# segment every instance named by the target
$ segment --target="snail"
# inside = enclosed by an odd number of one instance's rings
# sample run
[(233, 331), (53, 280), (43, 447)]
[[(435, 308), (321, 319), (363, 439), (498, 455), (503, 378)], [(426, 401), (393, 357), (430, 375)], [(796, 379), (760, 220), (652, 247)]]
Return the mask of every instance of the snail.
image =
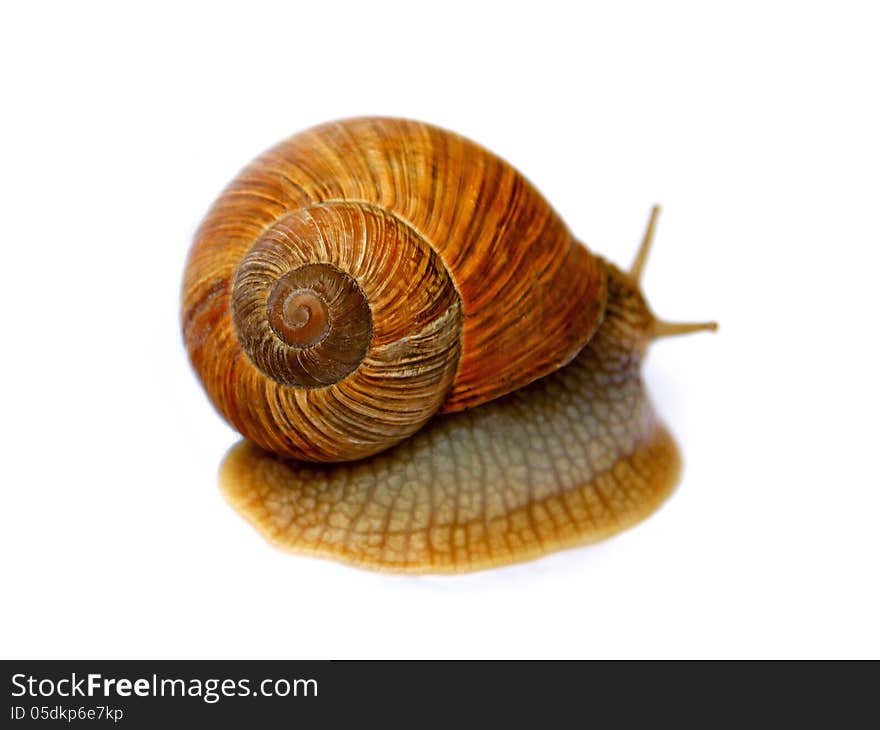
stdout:
[(639, 521), (657, 507), (675, 486), (681, 466), (677, 446), (650, 406), (639, 371), (648, 343), (658, 337), (715, 328), (715, 323), (674, 324), (653, 316), (638, 285), (658, 216), (655, 206), (634, 265), (626, 272), (587, 250), (525, 177), (501, 158), (457, 134), (421, 122), (387, 118), (358, 118), (325, 124), (292, 136), (256, 159), (219, 196), (198, 228), (184, 269), (181, 326), (190, 361), (214, 407), (246, 439), (231, 449), (221, 468), (221, 486), (228, 501), (277, 546), (375, 569), (403, 572), (462, 572), (514, 562), (607, 537)]

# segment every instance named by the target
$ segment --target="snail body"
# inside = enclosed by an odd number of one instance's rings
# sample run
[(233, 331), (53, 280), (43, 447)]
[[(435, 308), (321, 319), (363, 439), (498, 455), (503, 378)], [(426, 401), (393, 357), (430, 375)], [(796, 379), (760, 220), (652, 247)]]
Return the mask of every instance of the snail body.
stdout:
[(625, 273), (588, 251), (523, 176), (500, 158), (458, 135), (415, 121), (364, 117), (323, 125), (290, 138), (253, 161), (221, 194), (197, 231), (184, 275), (182, 325), (189, 357), (215, 407), (249, 441), (233, 450), (224, 464), (222, 481), (227, 497), (272, 539), (283, 546), (375, 567), (411, 571), (471, 569), (530, 557), (553, 548), (594, 540), (628, 525), (654, 508), (677, 480), (678, 456), (673, 440), (652, 413), (638, 369), (650, 338), (707, 326), (662, 324), (650, 313), (637, 285), (654, 218), (633, 271)]

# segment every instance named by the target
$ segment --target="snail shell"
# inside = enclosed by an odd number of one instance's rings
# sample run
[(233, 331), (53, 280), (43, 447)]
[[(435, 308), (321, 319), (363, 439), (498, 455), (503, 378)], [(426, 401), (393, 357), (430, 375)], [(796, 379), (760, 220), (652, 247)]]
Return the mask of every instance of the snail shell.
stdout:
[(215, 406), (240, 433), (266, 449), (305, 461), (337, 461), (364, 458), (394, 445), (418, 430), (436, 411), (453, 412), (487, 402), (550, 373), (571, 360), (599, 326), (605, 305), (606, 279), (602, 263), (574, 239), (558, 215), (520, 173), (492, 153), (453, 133), (422, 123), (397, 119), (363, 118), (322, 125), (286, 140), (246, 167), (215, 202), (197, 232), (186, 267), (183, 291), (183, 332), (190, 358)]

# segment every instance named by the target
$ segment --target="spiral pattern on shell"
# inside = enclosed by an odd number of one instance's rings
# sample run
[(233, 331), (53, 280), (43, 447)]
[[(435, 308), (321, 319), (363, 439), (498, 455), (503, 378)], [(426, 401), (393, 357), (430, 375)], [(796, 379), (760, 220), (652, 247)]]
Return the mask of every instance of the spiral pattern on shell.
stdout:
[(310, 461), (343, 461), (372, 455), (413, 434), (432, 414), (471, 407), (517, 389), (571, 361), (599, 325), (605, 307), (606, 285), (602, 264), (577, 242), (541, 195), (512, 166), (467, 139), (430, 125), (403, 120), (365, 118), (326, 124), (291, 137), (254, 161), (223, 191), (198, 230), (187, 264), (183, 289), (183, 333), (191, 361), (214, 405), (245, 437), (274, 452)]

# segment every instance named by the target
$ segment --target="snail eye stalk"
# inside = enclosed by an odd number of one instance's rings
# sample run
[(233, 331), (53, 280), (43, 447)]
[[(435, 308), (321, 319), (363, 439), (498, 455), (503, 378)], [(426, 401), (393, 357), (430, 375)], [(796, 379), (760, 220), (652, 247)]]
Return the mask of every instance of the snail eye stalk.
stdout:
[[(669, 322), (654, 316), (650, 334), (651, 339), (657, 339), (665, 337), (681, 335), (703, 331), (718, 331), (718, 325), (715, 321), (699, 322)], [(646, 229), (636, 255), (628, 273), (636, 283), (640, 283), (646, 264), (653, 243), (657, 222), (661, 209), (660, 205), (654, 205), (651, 211)]]

